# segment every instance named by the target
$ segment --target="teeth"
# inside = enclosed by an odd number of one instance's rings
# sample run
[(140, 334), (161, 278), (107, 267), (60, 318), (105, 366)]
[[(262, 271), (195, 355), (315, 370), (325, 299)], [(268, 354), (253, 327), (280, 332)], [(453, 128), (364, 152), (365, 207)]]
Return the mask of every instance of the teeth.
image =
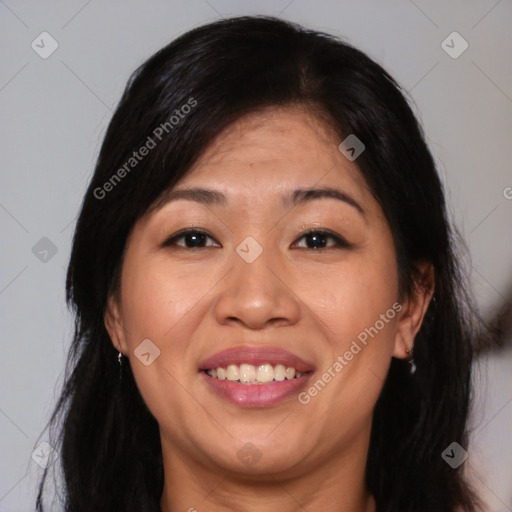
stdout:
[(238, 382), (242, 384), (263, 384), (274, 381), (279, 381), (290, 380), (301, 377), (304, 373), (298, 372), (292, 367), (286, 367), (281, 364), (277, 364), (274, 368), (269, 362), (256, 367), (250, 364), (230, 365), (225, 369), (221, 367), (214, 369), (210, 369), (205, 372), (210, 376), (222, 380), (228, 380), (234, 382)]
[(245, 364), (241, 364), (239, 368), (240, 368), (239, 375), (240, 373), (240, 381), (243, 383), (247, 383), (255, 380), (256, 378), (256, 371), (254, 366), (253, 365)]
[(274, 373), (274, 379), (277, 381), (281, 381), (285, 380), (286, 374), (286, 369), (284, 365), (279, 364), (275, 366)]
[(231, 381), (235, 381), (239, 380), (240, 376), (240, 374), (238, 366), (234, 365), (230, 365), (227, 367), (226, 374), (226, 379)]
[(295, 369), (290, 367), (289, 367), (287, 368), (286, 369), (286, 374), (285, 372), (286, 378), (286, 379), (290, 380), (294, 378), (296, 373)]
[(259, 382), (265, 383), (274, 380), (274, 368), (269, 364), (263, 364), (258, 367), (256, 374), (256, 380)]

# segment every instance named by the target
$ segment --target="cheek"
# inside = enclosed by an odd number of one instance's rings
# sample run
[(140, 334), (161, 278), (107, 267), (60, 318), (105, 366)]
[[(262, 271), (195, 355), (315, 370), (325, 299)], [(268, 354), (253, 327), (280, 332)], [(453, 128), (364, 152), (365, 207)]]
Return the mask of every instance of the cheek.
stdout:
[(327, 383), (324, 390), (322, 381), (314, 389), (310, 388), (312, 396), (318, 394), (315, 400), (318, 414), (327, 414), (337, 418), (335, 424), (346, 419), (347, 410), (354, 416), (352, 425), (355, 429), (371, 414), (388, 372), (395, 341), (397, 310), (398, 284), (398, 276), (393, 245), (381, 244), (379, 251), (366, 251), (363, 256), (356, 255), (343, 265), (332, 269), (328, 274), (317, 274), (304, 284), (304, 290), (308, 290), (308, 305), (318, 318), (328, 344), (325, 349), (320, 380)]
[[(200, 285), (197, 274), (193, 277), (168, 266), (155, 264), (136, 264), (128, 259), (123, 274), (122, 288), (123, 320), (125, 334), (130, 353), (130, 363), (137, 386), (147, 406), (159, 423), (168, 426), (169, 433), (173, 431), (172, 425), (168, 425), (169, 418), (177, 416), (191, 418), (199, 413), (195, 401), (190, 399), (191, 380), (194, 376), (189, 370), (194, 366), (193, 347), (190, 342), (197, 324), (205, 314), (201, 299), (212, 284), (207, 282)], [(142, 341), (148, 338), (160, 351), (154, 362), (147, 366), (140, 362), (134, 353)]]
[(136, 265), (128, 263), (123, 278), (123, 313), (126, 320), (126, 329), (136, 337), (145, 337), (163, 342), (174, 332), (181, 331), (186, 323), (181, 321), (187, 318), (195, 307), (199, 304), (205, 293), (212, 285), (213, 281), (211, 273), (204, 275), (189, 272), (184, 268), (157, 263), (152, 263)]
[[(325, 333), (338, 350), (342, 349), (366, 329), (372, 326), (390, 309), (397, 299), (398, 293), (398, 275), (393, 253), (386, 254), (381, 252), (376, 258), (369, 254), (360, 258), (356, 256), (349, 262), (336, 268), (332, 267), (327, 273), (311, 273), (305, 278), (301, 277), (302, 285), (302, 294), (305, 298), (305, 303), (312, 309), (323, 325)], [(383, 335), (392, 335), (391, 321), (380, 329)]]

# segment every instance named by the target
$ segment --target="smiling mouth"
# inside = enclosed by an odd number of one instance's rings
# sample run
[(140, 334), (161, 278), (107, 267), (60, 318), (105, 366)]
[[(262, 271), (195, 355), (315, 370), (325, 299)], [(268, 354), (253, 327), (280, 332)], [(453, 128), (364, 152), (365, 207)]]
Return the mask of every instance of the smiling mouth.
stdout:
[(302, 372), (298, 371), (293, 367), (288, 367), (282, 364), (273, 365), (268, 363), (258, 365), (246, 364), (244, 363), (239, 365), (231, 364), (226, 367), (220, 367), (202, 370), (210, 377), (217, 380), (224, 380), (229, 381), (235, 384), (250, 385), (262, 385), (298, 379), (311, 372)]

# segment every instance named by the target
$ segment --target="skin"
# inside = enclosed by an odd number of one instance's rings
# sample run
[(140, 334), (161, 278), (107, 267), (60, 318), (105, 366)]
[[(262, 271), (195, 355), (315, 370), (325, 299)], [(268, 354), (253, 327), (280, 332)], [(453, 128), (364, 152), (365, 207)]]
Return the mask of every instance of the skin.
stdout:
[[(410, 298), (399, 298), (396, 256), (389, 226), (354, 162), (350, 162), (337, 148), (341, 140), (326, 124), (300, 107), (270, 108), (243, 118), (219, 135), (175, 188), (202, 187), (225, 193), (227, 204), (205, 204), (189, 200), (172, 200), (139, 220), (130, 235), (123, 264), (119, 294), (110, 298), (105, 323), (115, 347), (129, 358), (138, 388), (160, 427), (165, 476), (161, 505), (162, 512), (192, 511), (291, 512), (308, 510), (366, 512), (375, 511), (375, 502), (365, 486), (364, 475), (374, 405), (380, 393), (392, 357), (407, 358), (432, 294), (432, 288), (419, 287)], [(398, 301), (403, 307), (307, 405), (299, 402), (296, 395), (272, 407), (244, 408), (231, 404), (213, 393), (197, 370), (201, 361), (226, 348), (244, 345), (282, 347), (314, 365), (316, 371), (305, 391), (350, 348), (352, 341)], [(365, 214), (346, 202), (331, 198), (321, 198), (293, 206), (282, 204), (282, 197), (296, 188), (334, 186), (358, 202)], [(303, 235), (310, 228), (330, 230), (352, 244), (350, 248), (337, 246), (334, 239), (326, 238), (326, 248), (313, 249), (311, 238)], [(181, 238), (166, 246), (162, 244), (183, 228), (197, 227), (212, 235), (204, 239), (203, 247), (189, 248), (193, 241)], [(264, 249), (254, 263), (246, 263), (234, 249), (249, 235)], [(150, 366), (142, 365), (133, 352), (148, 337), (161, 352)], [(262, 457), (251, 466), (242, 463), (236, 453), (249, 442)]]

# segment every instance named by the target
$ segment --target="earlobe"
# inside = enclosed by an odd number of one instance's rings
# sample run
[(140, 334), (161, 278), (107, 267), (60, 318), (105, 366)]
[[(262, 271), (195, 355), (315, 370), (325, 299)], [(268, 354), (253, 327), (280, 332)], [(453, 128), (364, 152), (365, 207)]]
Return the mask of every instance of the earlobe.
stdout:
[(120, 312), (118, 301), (112, 294), (108, 299), (106, 313), (105, 311), (104, 321), (105, 327), (109, 335), (113, 345), (119, 352), (126, 354), (128, 351), (126, 345)]
[(398, 317), (393, 356), (402, 359), (410, 359), (414, 344), (414, 340), (416, 335), (420, 329), (425, 315), (433, 296), (434, 290), (434, 270), (432, 264), (426, 263), (418, 266), (419, 277), (411, 293), (407, 298), (402, 305), (402, 309)]

